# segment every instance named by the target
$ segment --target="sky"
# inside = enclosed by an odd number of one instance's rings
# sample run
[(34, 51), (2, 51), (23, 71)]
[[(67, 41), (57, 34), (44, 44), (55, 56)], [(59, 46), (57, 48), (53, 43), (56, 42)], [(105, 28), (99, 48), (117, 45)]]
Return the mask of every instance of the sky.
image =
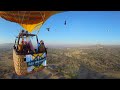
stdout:
[[(38, 36), (39, 40), (44, 40), (45, 43), (50, 44), (60, 45), (61, 44), (80, 44), (85, 45), (98, 44), (109, 45), (107, 44), (116, 45), (120, 45), (120, 11), (68, 11), (60, 13), (59, 13), (52, 16), (46, 21), (40, 29)], [(16, 36), (17, 36), (19, 32), (22, 28), (19, 24), (4, 20), (5, 19), (0, 18), (0, 44), (5, 43), (14, 43), (15, 37)], [(46, 31), (48, 30), (45, 28), (50, 28), (50, 31)], [(32, 32), (36, 34), (38, 32), (36, 31)], [(64, 25), (65, 21), (66, 19), (66, 25)]]

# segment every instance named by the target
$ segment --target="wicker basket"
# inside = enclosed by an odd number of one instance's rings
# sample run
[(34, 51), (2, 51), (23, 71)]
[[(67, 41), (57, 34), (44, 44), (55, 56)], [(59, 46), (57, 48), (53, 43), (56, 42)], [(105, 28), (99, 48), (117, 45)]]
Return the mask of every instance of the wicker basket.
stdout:
[(19, 75), (23, 75), (27, 74), (27, 63), (25, 63), (24, 59), (25, 55), (17, 55), (14, 49), (13, 50), (13, 63), (14, 61), (15, 72)]
[[(27, 64), (24, 60), (25, 55), (17, 55), (15, 50), (13, 48), (13, 60), (16, 74), (19, 75), (24, 75), (29, 74), (34, 72), (34, 71), (30, 72), (27, 71)], [(44, 69), (44, 65), (43, 67), (39, 68), (39, 71), (43, 69)], [(36, 69), (35, 71), (36, 72)], [(38, 71), (38, 70), (37, 69), (37, 71)]]

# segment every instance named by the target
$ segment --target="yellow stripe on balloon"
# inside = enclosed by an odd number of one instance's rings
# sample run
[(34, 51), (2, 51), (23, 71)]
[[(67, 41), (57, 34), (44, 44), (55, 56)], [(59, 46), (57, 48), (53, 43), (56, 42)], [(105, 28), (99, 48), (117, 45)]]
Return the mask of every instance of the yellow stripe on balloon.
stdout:
[(33, 31), (39, 29), (37, 27), (39, 26), (39, 28), (41, 27), (43, 22), (39, 22), (41, 23), (33, 24), (21, 24), (22, 27), (26, 30), (31, 33)]

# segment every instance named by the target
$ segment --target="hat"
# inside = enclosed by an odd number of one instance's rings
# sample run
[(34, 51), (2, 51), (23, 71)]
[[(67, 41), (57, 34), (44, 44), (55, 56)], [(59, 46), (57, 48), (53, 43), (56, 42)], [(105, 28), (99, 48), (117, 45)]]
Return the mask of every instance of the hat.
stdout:
[(43, 39), (42, 41), (41, 39), (40, 43), (44, 43)]

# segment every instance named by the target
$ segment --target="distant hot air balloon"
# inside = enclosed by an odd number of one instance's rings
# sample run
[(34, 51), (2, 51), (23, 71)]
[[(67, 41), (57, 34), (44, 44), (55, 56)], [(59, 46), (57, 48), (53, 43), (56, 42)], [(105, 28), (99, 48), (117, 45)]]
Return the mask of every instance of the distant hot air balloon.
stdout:
[(64, 24), (65, 26), (66, 24), (66, 19)]

